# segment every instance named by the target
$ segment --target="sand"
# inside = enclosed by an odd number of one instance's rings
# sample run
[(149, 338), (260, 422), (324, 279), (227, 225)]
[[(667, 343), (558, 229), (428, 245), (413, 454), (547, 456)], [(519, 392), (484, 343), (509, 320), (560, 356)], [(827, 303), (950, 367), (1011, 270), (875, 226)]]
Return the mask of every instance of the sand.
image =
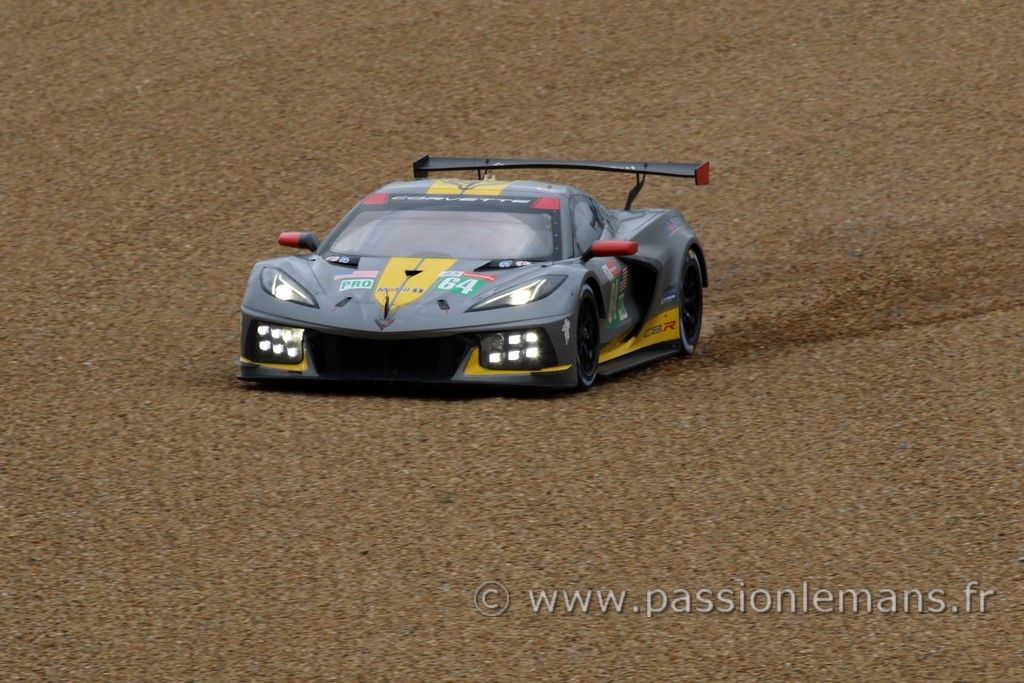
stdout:
[[(0, 11), (0, 222), (3, 230), (3, 390), (0, 400), (2, 510), (0, 676), (3, 680), (619, 680), (1024, 679), (1024, 409), (1024, 95), (1024, 9), (1020, 3), (509, 3), (253, 4), (236, 2), (6, 3)], [(235, 380), (240, 297), (252, 262), (287, 251), (274, 243), (280, 230), (327, 231), (354, 202), (387, 181), (410, 176), (410, 161), (424, 154), (712, 161), (711, 186), (651, 178), (637, 205), (680, 207), (703, 236), (711, 278), (701, 352), (601, 383), (586, 395), (520, 396), (374, 391), (308, 393), (258, 390)], [(995, 592), (986, 614), (534, 614), (526, 597), (534, 589), (670, 590), (677, 588), (937, 588), (956, 596), (972, 580)], [(612, 207), (624, 200), (629, 178), (581, 173), (537, 173), (586, 187)], [(501, 581), (512, 594), (509, 613), (492, 619), (474, 610), (473, 591), (485, 580)]]

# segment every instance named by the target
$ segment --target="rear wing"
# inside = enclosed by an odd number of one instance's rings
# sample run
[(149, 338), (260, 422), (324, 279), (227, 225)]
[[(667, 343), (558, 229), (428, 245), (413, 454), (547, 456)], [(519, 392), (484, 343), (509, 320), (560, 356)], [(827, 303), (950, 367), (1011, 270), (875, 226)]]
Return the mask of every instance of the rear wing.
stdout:
[(419, 179), (426, 178), (432, 172), (475, 170), (480, 178), (485, 170), (520, 169), (568, 169), (628, 173), (636, 174), (636, 183), (629, 193), (625, 205), (627, 211), (644, 185), (646, 174), (686, 178), (693, 178), (696, 185), (705, 185), (709, 183), (710, 169), (709, 162), (691, 163), (608, 161), (585, 161), (495, 158), (439, 157), (425, 155), (413, 163), (413, 176)]

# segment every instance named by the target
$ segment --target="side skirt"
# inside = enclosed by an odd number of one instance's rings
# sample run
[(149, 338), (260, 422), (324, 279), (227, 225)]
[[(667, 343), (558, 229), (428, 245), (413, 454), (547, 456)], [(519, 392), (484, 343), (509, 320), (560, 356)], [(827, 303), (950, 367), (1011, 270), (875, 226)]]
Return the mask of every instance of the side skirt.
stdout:
[(669, 342), (644, 348), (620, 357), (601, 363), (598, 369), (599, 376), (607, 377), (621, 373), (655, 361), (675, 356), (679, 351), (679, 342)]

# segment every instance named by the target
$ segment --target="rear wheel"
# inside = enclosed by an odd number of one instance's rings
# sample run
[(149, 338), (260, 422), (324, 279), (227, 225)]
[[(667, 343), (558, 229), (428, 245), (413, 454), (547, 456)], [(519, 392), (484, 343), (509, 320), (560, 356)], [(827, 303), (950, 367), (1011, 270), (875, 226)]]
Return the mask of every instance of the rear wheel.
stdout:
[(681, 354), (685, 356), (693, 355), (701, 332), (703, 296), (701, 266), (695, 253), (692, 249), (687, 252), (683, 265), (679, 296), (679, 303)]
[(599, 320), (595, 296), (589, 284), (584, 286), (580, 293), (576, 325), (576, 355), (577, 391), (583, 391), (587, 389), (594, 383), (597, 374), (599, 355)]

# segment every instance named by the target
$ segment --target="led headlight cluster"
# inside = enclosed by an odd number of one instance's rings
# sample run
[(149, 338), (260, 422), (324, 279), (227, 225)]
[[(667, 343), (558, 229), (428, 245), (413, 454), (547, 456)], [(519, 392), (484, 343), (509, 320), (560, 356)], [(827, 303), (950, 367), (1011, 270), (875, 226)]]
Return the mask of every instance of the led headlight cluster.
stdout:
[(537, 329), (488, 334), (481, 337), (481, 364), (485, 367), (493, 369), (535, 369), (550, 364), (551, 358), (547, 336), (544, 331)]
[(315, 299), (293, 278), (277, 268), (267, 267), (262, 270), (260, 274), (261, 284), (266, 291), (277, 299), (294, 302), (303, 305), (318, 308)]
[(558, 288), (566, 279), (566, 275), (546, 275), (522, 285), (512, 290), (494, 295), (472, 306), (469, 310), (478, 311), (513, 306), (520, 306), (546, 297)]
[(255, 361), (292, 364), (297, 364), (303, 361), (303, 345), (304, 329), (259, 322), (253, 325), (253, 335), (251, 333), (248, 353), (251, 359)]

